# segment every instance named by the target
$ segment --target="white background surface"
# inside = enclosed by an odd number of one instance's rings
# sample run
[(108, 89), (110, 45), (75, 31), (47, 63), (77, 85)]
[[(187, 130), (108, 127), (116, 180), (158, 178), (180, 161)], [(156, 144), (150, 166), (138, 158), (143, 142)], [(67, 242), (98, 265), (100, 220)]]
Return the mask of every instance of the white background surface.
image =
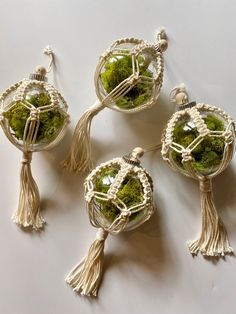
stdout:
[[(235, 313), (236, 261), (233, 256), (218, 261), (209, 261), (200, 256), (192, 258), (187, 249), (186, 241), (196, 238), (200, 228), (200, 210), (198, 186), (196, 182), (173, 172), (162, 161), (159, 153), (149, 153), (143, 159), (143, 164), (152, 175), (154, 181), (157, 212), (151, 220), (136, 231), (109, 237), (106, 244), (105, 273), (97, 301), (78, 296), (64, 283), (64, 278), (73, 265), (81, 259), (94, 239), (96, 230), (90, 226), (84, 205), (82, 180), (83, 176), (67, 174), (59, 165), (67, 150), (74, 125), (80, 116), (96, 99), (93, 81), (93, 76), (98, 57), (114, 39), (131, 36), (153, 41), (159, 26), (165, 26), (169, 37), (169, 48), (165, 55), (165, 80), (160, 100), (154, 108), (131, 116), (122, 114), (106, 109), (95, 118), (92, 125), (93, 151), (97, 163), (125, 154), (137, 145), (146, 147), (159, 143), (161, 131), (174, 107), (168, 103), (168, 95), (171, 88), (183, 81), (187, 85), (191, 99), (220, 106), (235, 118), (236, 114), (235, 97), (236, 49), (235, 26), (236, 1), (200, 0), (196, 1), (182, 0), (122, 0), (118, 1), (66, 0), (0, 0), (0, 86), (2, 90), (29, 74), (38, 63), (46, 64), (47, 60), (41, 50), (49, 43), (56, 52), (56, 72), (49, 77), (63, 93), (69, 104), (72, 117), (70, 131), (63, 142), (53, 151), (34, 154), (33, 172), (41, 193), (43, 214), (47, 222), (46, 231), (31, 234), (22, 231), (9, 219), (17, 203), (21, 153), (7, 141), (2, 131), (0, 137), (0, 162), (1, 168), (0, 191), (0, 314), (85, 314), (89, 313), (106, 314), (138, 314), (149, 313), (176, 314)], [(231, 245), (236, 249), (236, 222), (235, 203), (236, 164), (234, 160), (226, 171), (214, 180), (214, 188), (216, 204), (228, 230)]]

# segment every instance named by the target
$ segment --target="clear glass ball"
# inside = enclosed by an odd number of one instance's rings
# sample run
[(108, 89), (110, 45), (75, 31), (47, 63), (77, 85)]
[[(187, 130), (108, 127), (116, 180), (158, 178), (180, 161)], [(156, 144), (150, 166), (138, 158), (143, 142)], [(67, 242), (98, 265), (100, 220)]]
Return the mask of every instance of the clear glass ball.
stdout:
[(148, 51), (141, 51), (136, 55), (131, 55), (130, 52), (136, 45), (135, 43), (118, 44), (112, 51), (107, 58), (104, 59), (97, 78), (98, 82), (98, 98), (101, 100), (111, 92), (122, 82), (131, 76), (134, 72), (139, 71), (139, 78), (136, 84), (130, 90), (126, 90), (120, 98), (112, 102), (110, 106), (112, 108), (124, 111), (140, 107), (148, 103), (152, 97), (155, 97), (155, 79), (157, 75), (157, 61), (155, 56)]
[[(224, 119), (223, 117), (215, 113), (206, 111), (201, 111), (201, 115), (207, 127), (212, 133), (204, 137), (202, 141), (192, 150), (191, 155), (193, 159), (191, 162), (191, 166), (198, 174), (203, 175), (209, 175), (214, 173), (219, 167), (222, 161), (224, 153), (225, 143), (225, 139), (221, 134), (217, 134), (217, 130), (221, 132), (225, 130), (228, 123)], [(200, 135), (196, 126), (187, 113), (179, 119), (175, 124), (173, 131), (173, 142), (174, 142), (186, 148)], [(182, 155), (171, 148), (169, 152), (169, 157), (171, 161), (176, 167), (179, 170), (188, 176), (188, 171), (185, 166), (183, 162)]]
[[(93, 181), (94, 191), (104, 193), (105, 197), (104, 196), (94, 197), (92, 205), (95, 213), (96, 219), (101, 227), (108, 228), (113, 222), (121, 213), (121, 211), (115, 203), (115, 201), (107, 199), (106, 195), (120, 168), (120, 165), (113, 165), (108, 167), (102, 168), (99, 173), (96, 174), (96, 177)], [(135, 173), (129, 173), (125, 178), (119, 189), (117, 194), (117, 198), (123, 202), (128, 209), (133, 206), (141, 204), (144, 200), (143, 195), (143, 189), (142, 185), (140, 181), (137, 177)], [(150, 215), (150, 208), (147, 206), (139, 211), (131, 213), (129, 220), (124, 230), (130, 230), (140, 225), (148, 219)], [(118, 200), (117, 203), (121, 206), (120, 202)]]
[(9, 126), (11, 134), (19, 143), (22, 143), (25, 132), (27, 136), (26, 124), (29, 117), (30, 117), (31, 109), (40, 109), (39, 118), (39, 125), (38, 130), (36, 136), (35, 145), (39, 145), (46, 144), (53, 142), (57, 137), (62, 130), (65, 122), (66, 115), (66, 109), (64, 104), (60, 97), (58, 97), (58, 102), (59, 106), (50, 108), (44, 112), (44, 107), (50, 105), (51, 103), (50, 97), (47, 91), (42, 87), (36, 85), (27, 88), (24, 99), (19, 101), (17, 98), (17, 90), (13, 92), (5, 99), (4, 108), (4, 116)]

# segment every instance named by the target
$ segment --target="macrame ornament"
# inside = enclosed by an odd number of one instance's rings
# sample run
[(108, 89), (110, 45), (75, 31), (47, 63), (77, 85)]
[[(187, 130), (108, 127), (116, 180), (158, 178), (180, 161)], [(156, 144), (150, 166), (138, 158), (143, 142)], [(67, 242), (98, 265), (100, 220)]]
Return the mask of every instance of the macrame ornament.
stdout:
[(153, 44), (143, 40), (131, 38), (127, 38), (116, 40), (100, 58), (96, 69), (94, 78), (96, 93), (99, 100), (83, 114), (76, 126), (73, 137), (70, 151), (63, 164), (69, 171), (82, 171), (91, 170), (92, 165), (91, 158), (91, 153), (90, 130), (93, 117), (106, 107), (125, 113), (134, 113), (152, 107), (159, 95), (162, 86), (164, 67), (163, 53), (167, 48), (167, 43), (165, 31), (161, 29), (157, 36), (157, 43)]
[(18, 207), (12, 217), (13, 221), (22, 227), (29, 227), (37, 230), (43, 227), (45, 222), (40, 213), (40, 201), (39, 190), (31, 172), (31, 165), (32, 153), (51, 148), (57, 144), (62, 139), (66, 127), (69, 122), (68, 107), (66, 102), (58, 90), (53, 86), (47, 82), (46, 74), (49, 73), (53, 64), (53, 53), (50, 47), (46, 47), (44, 53), (50, 57), (50, 61), (48, 69), (41, 66), (36, 67), (35, 73), (30, 75), (29, 79), (24, 79), (12, 85), (4, 92), (0, 95), (0, 122), (4, 132), (10, 142), (23, 152), (22, 164), (20, 176), (20, 193)]
[(162, 141), (162, 156), (172, 168), (187, 176), (198, 180), (200, 189), (202, 220), (202, 227), (200, 235), (198, 239), (189, 243), (189, 249), (192, 254), (196, 254), (200, 251), (203, 255), (210, 256), (223, 256), (228, 253), (232, 253), (233, 249), (230, 247), (225, 227), (222, 221), (219, 217), (213, 200), (212, 183), (212, 179), (226, 168), (233, 157), (235, 138), (235, 127), (234, 122), (231, 117), (219, 108), (204, 103), (188, 102), (188, 97), (184, 85), (174, 89), (171, 94), (171, 99), (179, 105), (179, 111), (175, 112), (170, 119), (165, 129)]
[(143, 155), (144, 151), (140, 148), (135, 148), (130, 156), (125, 156), (121, 158), (115, 158), (96, 167), (88, 176), (85, 181), (85, 198), (90, 222), (94, 227), (98, 228), (96, 239), (91, 246), (86, 257), (77, 265), (73, 269), (66, 278), (66, 282), (77, 292), (83, 295), (92, 296), (96, 296), (101, 279), (103, 265), (105, 240), (109, 234), (115, 234), (136, 228), (149, 219), (153, 212), (153, 188), (151, 178), (146, 171), (140, 164), (139, 158)]

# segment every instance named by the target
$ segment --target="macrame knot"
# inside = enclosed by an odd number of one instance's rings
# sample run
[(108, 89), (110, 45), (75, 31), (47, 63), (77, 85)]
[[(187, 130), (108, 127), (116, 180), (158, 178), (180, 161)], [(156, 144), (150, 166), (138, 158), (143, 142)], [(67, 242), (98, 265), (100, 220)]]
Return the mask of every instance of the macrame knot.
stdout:
[(35, 108), (33, 108), (32, 110), (31, 108), (30, 115), (30, 120), (33, 121), (40, 119), (39, 118), (40, 112), (41, 111)]
[(192, 161), (193, 157), (192, 159), (191, 152), (191, 150), (189, 149), (185, 149), (183, 150), (181, 156), (182, 154), (182, 161), (185, 162)]
[(43, 51), (44, 54), (49, 55), (53, 54), (53, 51), (51, 47), (50, 46), (46, 46)]
[(87, 191), (85, 197), (86, 202), (88, 202), (89, 203), (93, 197), (94, 196), (94, 192), (92, 191)]
[(21, 92), (19, 90), (19, 94), (15, 95), (13, 98), (13, 100), (17, 102), (18, 101), (23, 101), (24, 98)]
[(90, 191), (88, 192), (87, 192), (84, 198), (85, 198), (85, 201), (89, 203), (91, 200), (92, 196), (92, 192)]
[(195, 124), (200, 136), (203, 137), (209, 135), (210, 131), (207, 126), (203, 119), (196, 108), (194, 107), (190, 109), (192, 119), (193, 119), (194, 124)]
[(202, 125), (197, 125), (196, 123), (197, 128), (198, 126), (198, 130), (199, 132), (201, 137), (203, 138), (209, 135), (210, 133), (210, 131), (205, 124), (204, 126)]
[(168, 150), (168, 146), (172, 144), (172, 140), (173, 141), (171, 137), (167, 137), (166, 140), (166, 146), (162, 149)]
[(32, 152), (23, 152), (23, 157), (21, 163), (24, 164), (30, 164), (32, 160)]
[(223, 135), (225, 139), (225, 143), (230, 144), (232, 143), (234, 139), (233, 136), (232, 132), (229, 130), (224, 132), (223, 131)]
[(139, 73), (135, 73), (131, 75), (129, 79), (129, 83), (132, 85), (134, 85), (138, 82), (139, 78)]
[(204, 193), (207, 193), (212, 191), (212, 181), (209, 179), (201, 179), (200, 182), (200, 191)]
[(103, 228), (99, 228), (96, 235), (96, 239), (100, 241), (105, 241), (109, 233), (105, 230)]
[(118, 190), (116, 187), (111, 187), (113, 188), (110, 188), (107, 194), (108, 201), (109, 200), (116, 200), (117, 199), (117, 195), (116, 194)]
[(119, 217), (121, 221), (126, 221), (131, 214), (131, 211), (127, 210), (122, 212), (121, 213)]

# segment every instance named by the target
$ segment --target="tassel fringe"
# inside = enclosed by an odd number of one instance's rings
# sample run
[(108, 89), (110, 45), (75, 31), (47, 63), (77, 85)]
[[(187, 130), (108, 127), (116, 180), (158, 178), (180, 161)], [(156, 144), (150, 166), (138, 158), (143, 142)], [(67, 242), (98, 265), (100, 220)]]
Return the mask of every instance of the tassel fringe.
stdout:
[(91, 145), (90, 132), (92, 119), (104, 108), (104, 104), (99, 102), (99, 103), (92, 107), (83, 114), (76, 126), (73, 137), (69, 154), (62, 163), (62, 164), (67, 170), (77, 172), (90, 170), (92, 169), (91, 150)]
[(40, 213), (40, 200), (39, 191), (36, 183), (33, 178), (31, 171), (31, 167), (32, 153), (30, 152), (24, 152), (23, 157), (21, 170), (20, 177), (20, 193), (18, 207), (12, 217), (13, 221), (23, 228), (31, 227), (36, 230), (42, 228), (45, 222), (42, 217)]
[(200, 180), (201, 209), (202, 213), (202, 228), (201, 233), (199, 239), (194, 241), (189, 244), (189, 249), (192, 254), (196, 254), (200, 251), (203, 255), (210, 256), (223, 256), (227, 254), (233, 253), (233, 248), (229, 244), (226, 230), (224, 225), (222, 221), (219, 217), (214, 203), (212, 189), (212, 184), (211, 179)]
[(101, 228), (100, 228), (97, 233), (95, 241), (91, 245), (87, 255), (79, 264), (75, 266), (73, 270), (69, 273), (65, 280), (74, 290), (82, 295), (91, 296), (97, 296), (98, 289), (101, 281), (103, 269), (104, 253), (104, 249), (105, 241), (108, 235), (108, 232)]

